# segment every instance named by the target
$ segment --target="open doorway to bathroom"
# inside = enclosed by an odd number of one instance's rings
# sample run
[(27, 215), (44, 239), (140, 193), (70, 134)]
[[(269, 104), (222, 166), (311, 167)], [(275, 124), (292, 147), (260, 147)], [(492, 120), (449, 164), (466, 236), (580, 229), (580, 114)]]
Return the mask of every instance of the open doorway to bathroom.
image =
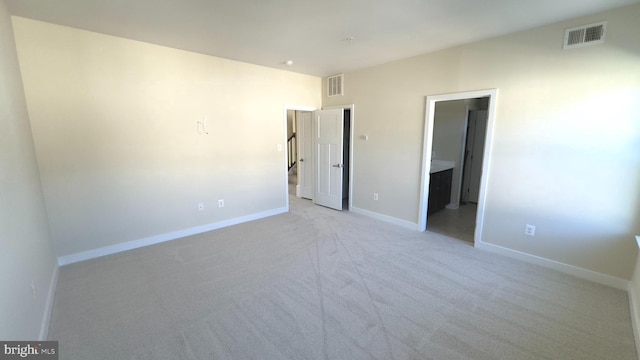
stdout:
[(496, 90), (480, 91), (427, 97), (423, 180), (421, 217), (421, 228), (473, 243), (478, 239), (478, 231), (482, 226), (486, 180), (488, 173), (487, 153), (490, 148)]
[(430, 183), (428, 214), (428, 230), (466, 241), (473, 242), (484, 147), (488, 102), (488, 97), (436, 102), (433, 133), (432, 158), (430, 172)]

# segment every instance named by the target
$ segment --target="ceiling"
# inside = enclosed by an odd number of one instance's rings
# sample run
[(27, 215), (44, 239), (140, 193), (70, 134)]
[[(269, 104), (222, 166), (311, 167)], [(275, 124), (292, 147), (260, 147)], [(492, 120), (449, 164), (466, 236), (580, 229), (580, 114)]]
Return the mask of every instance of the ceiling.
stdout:
[[(260, 65), (313, 75), (324, 76), (353, 70), (513, 32), (631, 4), (640, 3), (640, 0), (437, 0), (4, 0), (11, 14), (72, 27)], [(292, 67), (285, 64), (286, 60), (293, 60)]]

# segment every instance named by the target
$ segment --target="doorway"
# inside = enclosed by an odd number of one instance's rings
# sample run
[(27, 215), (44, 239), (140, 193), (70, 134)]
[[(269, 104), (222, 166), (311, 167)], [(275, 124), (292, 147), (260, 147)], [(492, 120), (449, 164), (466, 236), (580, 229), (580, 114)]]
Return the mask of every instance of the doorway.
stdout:
[[(338, 210), (350, 210), (352, 188), (350, 179), (352, 173), (351, 160), (353, 117), (353, 105), (346, 105), (319, 110), (286, 108), (286, 119), (287, 137), (289, 145), (295, 140), (295, 150), (287, 145), (287, 177), (288, 181), (287, 202), (287, 208), (290, 204), (291, 196), (301, 199), (311, 200), (315, 204), (326, 206)], [(323, 150), (325, 144), (320, 143), (321, 127), (320, 116), (329, 113), (333, 114), (335, 118), (330, 127), (338, 136), (331, 140), (333, 144), (330, 152)], [(328, 153), (332, 155), (325, 169), (319, 166), (321, 158)], [(327, 193), (327, 184), (330, 184), (331, 191)], [(333, 181), (337, 175), (340, 181)], [(327, 174), (331, 175), (327, 183)], [(325, 203), (328, 198), (330, 203)], [(339, 155), (335, 158), (334, 153)]]
[(292, 106), (286, 105), (284, 108), (284, 124), (286, 146), (280, 147), (285, 149), (284, 159), (285, 161), (285, 190), (286, 210), (289, 211), (291, 197), (296, 197), (298, 183), (301, 179), (299, 158), (300, 160), (300, 115), (307, 113), (310, 118), (315, 108), (300, 106)]
[(313, 111), (293, 110), (287, 110), (287, 130), (288, 144), (287, 148), (288, 154), (288, 177), (289, 195), (310, 200), (313, 198), (313, 150), (312, 123)]
[[(462, 203), (461, 197), (466, 190), (476, 185), (477, 202), (471, 214), (464, 209), (466, 221), (475, 220), (470, 224), (473, 235), (471, 240), (475, 243), (481, 242), (481, 233), (483, 224), (485, 204), (487, 179), (489, 175), (489, 164), (497, 95), (497, 89), (428, 96), (426, 100), (426, 106), (423, 157), (423, 168), (420, 197), (419, 226), (421, 231), (429, 230), (429, 221), (426, 214), (434, 212), (429, 210), (429, 199), (433, 190), (433, 185), (431, 181), (441, 181), (432, 171), (451, 170), (450, 190), (449, 203), (444, 211), (459, 209)], [(437, 108), (442, 107), (446, 109), (447, 105), (458, 105), (457, 123), (445, 122), (445, 132), (455, 137), (453, 141), (441, 141), (442, 133), (436, 135), (436, 116)], [(469, 125), (469, 113), (476, 118), (472, 120), (472, 140), (473, 148), (467, 149), (467, 136)], [(486, 125), (477, 126), (478, 113), (473, 112), (486, 111)], [(468, 152), (473, 152), (475, 160), (471, 160)], [(467, 192), (466, 204), (471, 204)], [(472, 178), (473, 174), (478, 177), (476, 183)], [(475, 163), (474, 171), (470, 171)], [(457, 100), (458, 104), (450, 103)]]
[(484, 148), (484, 141), (486, 130), (486, 116), (489, 98), (481, 98), (445, 101), (437, 102), (435, 108), (429, 194), (427, 216), (428, 227), (430, 231), (473, 243), (475, 223)]

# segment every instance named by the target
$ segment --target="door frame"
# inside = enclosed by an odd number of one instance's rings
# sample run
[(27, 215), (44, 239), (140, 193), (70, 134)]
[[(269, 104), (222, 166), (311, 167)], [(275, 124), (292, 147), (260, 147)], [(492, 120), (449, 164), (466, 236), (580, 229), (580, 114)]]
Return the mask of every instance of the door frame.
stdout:
[(288, 171), (287, 167), (288, 157), (288, 146), (286, 146), (288, 140), (287, 133), (287, 120), (288, 122), (287, 114), (288, 110), (297, 111), (308, 111), (312, 112), (318, 109), (315, 107), (302, 106), (290, 105), (284, 105), (283, 114), (283, 145), (279, 145), (278, 148), (284, 148), (283, 155), (283, 163), (284, 181), (285, 203), (285, 211), (289, 213), (289, 206), (290, 198), (289, 200), (288, 181)]
[(354, 130), (355, 108), (354, 104), (349, 104), (347, 105), (342, 105), (334, 106), (322, 107), (322, 110), (337, 109), (349, 109), (350, 111), (349, 128), (350, 126), (349, 141), (349, 175), (348, 204), (348, 208), (347, 210), (351, 211), (352, 207), (353, 195), (353, 155), (354, 149), (353, 145), (354, 137)]
[(460, 100), (475, 98), (489, 97), (489, 104), (487, 116), (487, 127), (485, 137), (484, 154), (482, 166), (482, 174), (480, 182), (479, 196), (476, 217), (476, 225), (474, 235), (474, 244), (477, 246), (482, 240), (482, 233), (486, 201), (488, 179), (490, 175), (489, 171), (493, 141), (493, 133), (497, 99), (498, 89), (490, 89), (426, 96), (425, 122), (423, 144), (422, 174), (421, 178), (419, 218), (418, 225), (420, 231), (425, 231), (427, 227), (427, 221), (426, 217), (428, 204), (429, 188), (429, 172), (431, 164), (435, 110), (436, 103), (441, 101)]

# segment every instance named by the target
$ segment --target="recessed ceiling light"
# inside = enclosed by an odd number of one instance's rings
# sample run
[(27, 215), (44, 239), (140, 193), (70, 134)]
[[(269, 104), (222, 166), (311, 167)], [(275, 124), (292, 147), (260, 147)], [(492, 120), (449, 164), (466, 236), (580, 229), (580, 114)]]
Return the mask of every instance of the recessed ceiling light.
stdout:
[(354, 37), (350, 36), (349, 36), (344, 39), (342, 40), (347, 42), (349, 43), (353, 42), (355, 39)]
[(291, 60), (287, 60), (285, 63), (285, 65), (290, 67), (291, 66), (293, 65), (293, 61)]

